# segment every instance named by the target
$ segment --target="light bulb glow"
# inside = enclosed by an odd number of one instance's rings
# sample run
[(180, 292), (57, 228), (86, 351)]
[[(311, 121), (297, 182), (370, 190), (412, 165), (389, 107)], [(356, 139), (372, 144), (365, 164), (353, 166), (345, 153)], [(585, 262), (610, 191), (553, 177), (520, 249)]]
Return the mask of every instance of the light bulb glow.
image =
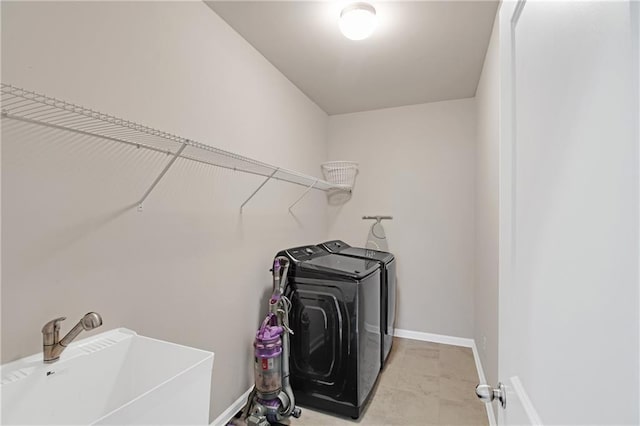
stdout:
[(377, 21), (375, 8), (367, 3), (354, 3), (344, 8), (341, 13), (339, 27), (344, 36), (352, 40), (361, 40), (370, 36), (373, 32), (376, 26)]

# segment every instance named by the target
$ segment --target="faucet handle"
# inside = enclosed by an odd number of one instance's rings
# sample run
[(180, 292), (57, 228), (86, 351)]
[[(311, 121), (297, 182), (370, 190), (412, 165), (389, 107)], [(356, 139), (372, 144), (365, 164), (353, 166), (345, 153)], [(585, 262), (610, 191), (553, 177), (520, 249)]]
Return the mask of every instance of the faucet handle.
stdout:
[(58, 338), (60, 331), (60, 323), (68, 318), (66, 317), (61, 317), (54, 319), (45, 324), (42, 328), (42, 334), (46, 337), (43, 337), (47, 340), (47, 336), (52, 336), (51, 343), (45, 343), (45, 345), (54, 345), (58, 342)]

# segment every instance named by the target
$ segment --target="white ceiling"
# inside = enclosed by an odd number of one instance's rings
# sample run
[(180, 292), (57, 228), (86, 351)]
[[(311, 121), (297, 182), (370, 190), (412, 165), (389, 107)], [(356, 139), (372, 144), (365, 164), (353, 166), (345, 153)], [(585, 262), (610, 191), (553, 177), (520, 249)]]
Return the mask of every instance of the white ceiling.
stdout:
[(338, 27), (338, 19), (341, 9), (350, 2), (341, 1), (207, 1), (208, 5), (310, 98), (330, 115), (437, 101), (474, 97), (498, 4), (494, 1), (371, 1), (377, 10), (378, 26), (372, 37), (362, 41), (351, 41), (342, 36)]

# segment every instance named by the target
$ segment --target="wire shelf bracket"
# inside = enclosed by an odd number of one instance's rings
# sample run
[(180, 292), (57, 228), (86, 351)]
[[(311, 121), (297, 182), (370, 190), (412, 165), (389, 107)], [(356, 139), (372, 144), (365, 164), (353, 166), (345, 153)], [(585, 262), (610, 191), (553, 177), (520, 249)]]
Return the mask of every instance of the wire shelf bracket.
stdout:
[(143, 204), (146, 199), (160, 181), (165, 175), (182, 153), (187, 146), (184, 142), (178, 150), (169, 161), (147, 190), (139, 201), (137, 210), (140, 212), (143, 211)]
[(296, 204), (312, 189), (325, 191), (334, 190), (350, 191), (351, 187), (340, 183), (334, 183), (294, 171), (278, 167), (234, 153), (123, 119), (5, 83), (0, 83), (2, 120), (8, 119), (51, 128), (63, 131), (69, 131), (106, 141), (116, 142), (173, 156), (137, 203), (139, 212), (143, 207), (143, 203), (179, 158), (226, 169), (261, 176), (266, 178), (241, 206), (240, 211), (269, 180), (279, 180), (299, 185), (308, 189), (290, 208)]
[(318, 179), (316, 179), (301, 195), (294, 203), (289, 206), (289, 209), (288, 209), (291, 214), (293, 214), (292, 208), (302, 200), (315, 185), (317, 183)]
[(275, 170), (265, 179), (241, 205), (240, 208), (240, 213), (242, 213), (245, 205), (261, 190), (268, 181), (272, 179), (275, 174), (279, 171), (279, 168)]

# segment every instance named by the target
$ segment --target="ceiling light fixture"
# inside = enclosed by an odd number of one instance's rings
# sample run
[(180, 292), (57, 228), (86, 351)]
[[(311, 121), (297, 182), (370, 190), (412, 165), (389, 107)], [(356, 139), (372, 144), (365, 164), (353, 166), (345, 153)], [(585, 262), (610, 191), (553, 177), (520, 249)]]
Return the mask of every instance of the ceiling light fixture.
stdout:
[(344, 36), (352, 40), (361, 40), (367, 38), (373, 33), (376, 25), (376, 9), (371, 5), (364, 2), (357, 2), (347, 6), (341, 11), (339, 24), (340, 29)]

